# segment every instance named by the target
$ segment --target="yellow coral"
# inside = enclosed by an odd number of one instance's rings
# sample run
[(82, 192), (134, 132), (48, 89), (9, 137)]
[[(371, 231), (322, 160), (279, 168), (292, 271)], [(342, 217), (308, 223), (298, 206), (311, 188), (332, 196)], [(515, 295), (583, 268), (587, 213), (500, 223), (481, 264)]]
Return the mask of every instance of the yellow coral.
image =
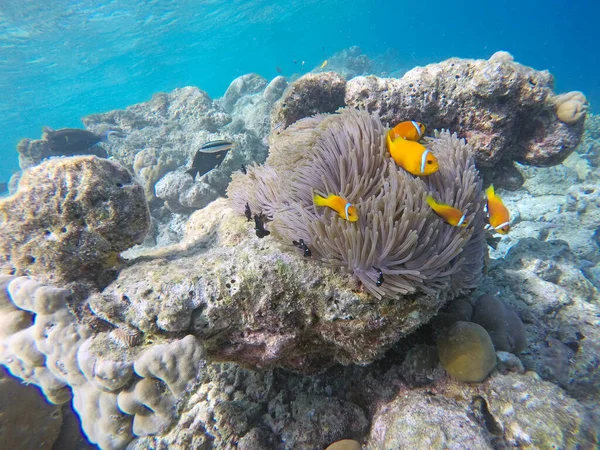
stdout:
[(588, 105), (587, 100), (584, 94), (578, 91), (574, 91), (555, 96), (552, 100), (556, 108), (556, 114), (559, 120), (565, 123), (570, 124), (576, 123), (578, 121), (585, 115)]

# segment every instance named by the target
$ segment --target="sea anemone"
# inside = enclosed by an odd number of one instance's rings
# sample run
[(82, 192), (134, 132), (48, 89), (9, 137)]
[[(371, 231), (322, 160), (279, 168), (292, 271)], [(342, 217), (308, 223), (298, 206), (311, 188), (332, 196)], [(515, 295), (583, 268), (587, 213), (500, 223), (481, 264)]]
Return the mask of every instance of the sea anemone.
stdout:
[[(311, 250), (312, 258), (344, 269), (354, 274), (376, 298), (395, 298), (421, 290), (429, 293), (448, 288), (456, 295), (476, 286), (481, 277), (485, 247), (482, 183), (474, 164), (470, 147), (461, 139), (447, 131), (437, 132), (426, 144), (439, 159), (440, 171), (427, 177), (416, 177), (396, 166), (387, 152), (385, 137), (387, 130), (378, 118), (364, 111), (345, 109), (336, 114), (322, 115), (300, 120), (278, 135), (272, 137), (270, 153), (264, 165), (247, 167), (247, 174), (235, 173), (228, 189), (228, 195), (235, 210), (243, 214), (247, 204), (253, 213), (263, 212), (271, 222), (267, 224), (273, 235), (287, 244), (303, 239)], [(313, 191), (342, 196), (358, 208), (360, 219), (354, 223), (344, 220), (328, 208), (316, 208), (313, 203)], [(451, 226), (433, 212), (426, 202), (428, 194), (467, 213), (469, 226), (465, 228)], [(381, 269), (385, 282), (378, 283), (379, 271), (373, 268)]]

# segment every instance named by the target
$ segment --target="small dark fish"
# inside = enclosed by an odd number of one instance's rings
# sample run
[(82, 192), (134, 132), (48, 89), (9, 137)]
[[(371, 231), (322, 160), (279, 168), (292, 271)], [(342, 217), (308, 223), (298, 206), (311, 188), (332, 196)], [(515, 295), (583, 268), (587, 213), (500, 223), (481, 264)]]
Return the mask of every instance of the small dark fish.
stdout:
[(293, 245), (303, 250), (304, 252), (304, 257), (309, 257), (311, 256), (311, 252), (307, 245), (305, 243), (303, 239), (299, 239), (299, 241), (292, 241)]
[(264, 222), (265, 216), (261, 213), (259, 214), (254, 216), (256, 234), (258, 238), (262, 238), (267, 236), (270, 235), (270, 232), (264, 228)]
[(252, 219), (252, 215), (250, 207), (248, 203), (246, 203), (245, 208), (245, 213), (244, 213), (248, 221), (251, 221)]
[(0, 182), (0, 194), (2, 194), (6, 192), (8, 192), (8, 184), (5, 182)]
[(110, 131), (101, 135), (82, 129), (72, 129), (68, 128), (57, 130), (48, 127), (44, 127), (43, 134), (43, 140), (47, 141), (50, 150), (57, 155), (64, 155), (69, 156), (83, 154), (92, 154), (105, 159), (108, 155), (105, 149), (97, 145), (102, 142), (108, 142), (109, 135), (115, 132)]
[(485, 236), (487, 245), (493, 249), (496, 250), (499, 242), (500, 242), (501, 238), (500, 236), (494, 235), (491, 231), (487, 230)]
[(372, 268), (378, 272), (378, 277), (376, 282), (376, 286), (380, 286), (383, 284), (384, 280), (383, 274), (381, 269), (374, 266)]
[(277, 65), (276, 70), (277, 72), (281, 74), (283, 73), (282, 69), (278, 66)]
[(197, 175), (202, 176), (220, 165), (225, 158), (228, 152), (235, 144), (229, 141), (223, 140), (217, 140), (204, 143), (196, 153), (193, 160), (191, 168), (185, 171), (195, 179)]
[(247, 172), (245, 165), (242, 164), (241, 167), (240, 171), (241, 169), (241, 171), (244, 175), (248, 173)]

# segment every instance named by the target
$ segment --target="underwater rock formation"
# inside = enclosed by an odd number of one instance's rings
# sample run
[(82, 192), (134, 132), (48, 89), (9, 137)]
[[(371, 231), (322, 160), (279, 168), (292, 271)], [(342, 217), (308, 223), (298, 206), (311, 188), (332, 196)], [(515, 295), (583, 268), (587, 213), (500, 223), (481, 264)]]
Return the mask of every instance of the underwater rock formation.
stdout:
[[(82, 119), (87, 128), (93, 131), (109, 128), (120, 133), (109, 142), (110, 154), (132, 172), (143, 187), (153, 215), (158, 220), (157, 235), (154, 240), (168, 243), (181, 239), (181, 235), (171, 233), (172, 226), (169, 222), (177, 219), (173, 214), (183, 213), (188, 214), (223, 195), (229, 182), (231, 173), (254, 161), (262, 162), (266, 156), (266, 145), (262, 142), (269, 130), (269, 112), (274, 97), (281, 93), (283, 78), (269, 84), (258, 82), (265, 89), (254, 94), (255, 88), (232, 87), (226, 103), (232, 110), (231, 115), (220, 106), (224, 100), (212, 100), (206, 92), (194, 87), (188, 87), (154, 95), (150, 101), (133, 105), (125, 109), (88, 116)], [(185, 184), (178, 193), (161, 189), (160, 193), (164, 198), (156, 195), (155, 185), (164, 177), (181, 168), (190, 166), (197, 151), (204, 143), (216, 139), (227, 139), (237, 144), (219, 167), (200, 177)], [(169, 214), (164, 214), (158, 211), (166, 201)], [(262, 97), (268, 93), (269, 101)]]
[(488, 60), (470, 60), (453, 58), (440, 63), (412, 69), (400, 79), (380, 79), (373, 77), (357, 77), (347, 82), (345, 103), (349, 106), (365, 108), (370, 111), (378, 113), (384, 122), (397, 123), (403, 120), (416, 120), (425, 124), (431, 129), (440, 128), (455, 130), (473, 146), (477, 164), (482, 167), (490, 167), (502, 160), (547, 167), (562, 162), (579, 144), (583, 131), (583, 115), (572, 125), (565, 124), (557, 118), (554, 109), (553, 76), (546, 71), (537, 71), (506, 58), (492, 58)]
[(450, 296), (450, 292), (422, 293), (408, 301), (385, 302), (367, 301), (370, 297), (348, 276), (323, 265), (308, 261), (298, 249), (283, 248), (275, 239), (257, 239), (254, 226), (228, 206), (225, 200), (219, 200), (194, 213), (187, 224), (186, 238), (181, 244), (146, 252), (121, 271), (117, 279), (102, 292), (90, 297), (90, 305), (95, 314), (112, 324), (124, 324), (148, 333), (167, 335), (176, 332), (190, 332), (202, 339), (210, 355), (221, 360), (227, 360), (261, 368), (282, 367), (308, 372), (335, 364), (367, 363), (377, 359), (395, 341), (428, 320)]
[(524, 238), (510, 249), (504, 259), (496, 261), (492, 264), (488, 273), (488, 282), (479, 289), (484, 292), (503, 291), (503, 301), (512, 305), (526, 324), (529, 350), (519, 356), (527, 370), (534, 370), (544, 378), (557, 383), (571, 395), (586, 404), (597, 405), (600, 398), (600, 375), (596, 369), (600, 353), (599, 311), (597, 300), (600, 296), (597, 290), (578, 268), (579, 261), (566, 242), (557, 240), (544, 241), (532, 238)]
[(12, 196), (0, 200), (0, 267), (4, 273), (35, 276), (64, 283), (89, 281), (97, 285), (105, 284), (107, 277), (114, 275), (114, 267), (119, 264), (119, 253), (143, 241), (151, 222), (142, 188), (135, 183), (128, 171), (116, 162), (91, 156), (81, 156), (48, 160), (25, 171), (20, 180), (17, 192)]
[(229, 113), (233, 113), (234, 106), (238, 100), (245, 96), (255, 94), (263, 91), (269, 82), (263, 77), (254, 73), (243, 75), (233, 80), (230, 84), (222, 98), (218, 101), (223, 109)]
[[(335, 363), (368, 363), (381, 356), (392, 343), (429, 320), (448, 299), (475, 286), (480, 278), (485, 248), (481, 186), (468, 153), (468, 145), (445, 133), (431, 143), (442, 162), (452, 160), (427, 182), (400, 171), (385, 155), (383, 126), (366, 112), (346, 111), (302, 128), (303, 121), (284, 132), (269, 159), (273, 166), (249, 167), (247, 175), (236, 173), (231, 192), (237, 213), (220, 200), (191, 215), (183, 244), (148, 252), (121, 271), (117, 280), (89, 301), (93, 312), (110, 323), (130, 326), (145, 332), (163, 334), (188, 331), (203, 339), (210, 356), (258, 367), (285, 367), (300, 371), (314, 371)], [(355, 195), (364, 199), (358, 206), (365, 219), (351, 225), (361, 232), (352, 233), (347, 223), (327, 211), (312, 216), (308, 204), (311, 187), (328, 189), (308, 180), (297, 183), (307, 172), (314, 176), (329, 166), (331, 183), (337, 182), (336, 167), (321, 146), (335, 147), (335, 142), (358, 153), (346, 152), (352, 160), (361, 159), (367, 185), (350, 182), (351, 172), (346, 173)], [(425, 194), (432, 191), (469, 212), (470, 228), (451, 227), (425, 205)], [(243, 215), (246, 201), (257, 215), (260, 211), (275, 219), (268, 224), (274, 236), (259, 240), (254, 227)], [(312, 259), (290, 244), (302, 237), (312, 250)], [(273, 173), (274, 167), (281, 168), (281, 182), (259, 178)], [(294, 133), (318, 134), (310, 147)], [(337, 250), (349, 249), (347, 254), (337, 255), (329, 238), (342, 240)], [(374, 264), (384, 272), (385, 282), (378, 287)], [(357, 276), (361, 283), (333, 268), (341, 266)], [(311, 166), (313, 159), (323, 158), (321, 167)], [(293, 201), (289, 208), (283, 208), (284, 201)], [(349, 257), (354, 248), (362, 250)], [(293, 147), (296, 153), (284, 151)], [(382, 241), (373, 237), (382, 234)]]
[(191, 335), (178, 339), (171, 339), (163, 343), (150, 341), (128, 348), (113, 340), (108, 332), (95, 332), (85, 324), (80, 324), (69, 310), (66, 300), (72, 293), (68, 290), (45, 285), (26, 277), (15, 277), (0, 275), (0, 322), (5, 324), (0, 331), (0, 363), (6, 366), (14, 376), (38, 386), (51, 404), (63, 404), (73, 398), (73, 405), (81, 420), (81, 426), (89, 441), (97, 444), (103, 449), (123, 449), (134, 437), (157, 434), (170, 425), (175, 418), (175, 405), (185, 396), (187, 391), (202, 375), (204, 364), (204, 350), (199, 341)]
[[(409, 390), (401, 381), (403, 370), (395, 365), (382, 373), (380, 365), (337, 367), (319, 375), (304, 376), (278, 370), (251, 371), (230, 363), (204, 363), (204, 352), (199, 340), (188, 334), (185, 338), (149, 333), (137, 346), (127, 347), (111, 338), (111, 333), (94, 331), (78, 323), (66, 308), (65, 300), (70, 291), (46, 286), (24, 277), (0, 276), (0, 323), (12, 325), (0, 327), (0, 363), (6, 365), (15, 376), (39, 386), (53, 403), (68, 402), (73, 391), (73, 402), (87, 437), (102, 449), (199, 448), (209, 445), (217, 450), (231, 448), (237, 443), (247, 449), (273, 448), (277, 450), (322, 448), (339, 439), (352, 438), (366, 443), (366, 448), (403, 448), (401, 443), (408, 443), (410, 448), (451, 447), (454, 442), (473, 443), (469, 448), (497, 448), (501, 445), (528, 445), (541, 448), (558, 443), (562, 448), (591, 447), (598, 438), (593, 416), (578, 402), (550, 383), (541, 381), (534, 373), (501, 375), (495, 374), (482, 384), (469, 385), (438, 377), (423, 388)], [(203, 222), (214, 233), (222, 232)]]
[[(343, 106), (363, 108), (372, 113), (378, 113), (384, 123), (395, 124), (404, 120), (416, 120), (423, 123), (430, 129), (449, 129), (455, 131), (474, 148), (476, 162), (479, 168), (491, 168), (498, 165), (512, 170), (512, 161), (539, 166), (548, 166), (560, 163), (576, 148), (582, 138), (585, 108), (579, 108), (566, 123), (557, 117), (555, 100), (562, 97), (553, 95), (553, 76), (546, 71), (538, 71), (514, 62), (511, 55), (505, 52), (499, 52), (487, 60), (473, 60), (453, 58), (439, 63), (412, 69), (401, 78), (379, 78), (375, 76), (359, 76), (351, 79), (344, 84), (338, 79), (335, 92), (345, 92), (345, 98), (341, 101), (330, 88), (334, 73), (321, 73), (302, 77), (290, 85), (281, 100), (276, 104), (272, 114), (272, 125), (281, 123), (286, 127), (300, 118), (331, 111)], [(518, 177), (509, 186), (515, 189), (519, 184)], [(328, 86), (316, 93), (318, 86)]]
[(271, 124), (273, 129), (283, 129), (300, 119), (320, 113), (332, 113), (344, 105), (344, 98), (346, 86), (346, 81), (342, 76), (334, 72), (314, 73), (304, 75), (287, 87), (279, 101), (274, 105), (271, 115)]
[(380, 407), (373, 419), (369, 438), (365, 449), (374, 450), (382, 448), (462, 448), (491, 450), (495, 448), (523, 447), (528, 448), (593, 448), (598, 441), (598, 434), (592, 415), (580, 404), (554, 385), (543, 381), (533, 371), (525, 374), (494, 375), (482, 385), (471, 385), (457, 382), (439, 383), (434, 393), (415, 390), (407, 392), (400, 392), (396, 398)]

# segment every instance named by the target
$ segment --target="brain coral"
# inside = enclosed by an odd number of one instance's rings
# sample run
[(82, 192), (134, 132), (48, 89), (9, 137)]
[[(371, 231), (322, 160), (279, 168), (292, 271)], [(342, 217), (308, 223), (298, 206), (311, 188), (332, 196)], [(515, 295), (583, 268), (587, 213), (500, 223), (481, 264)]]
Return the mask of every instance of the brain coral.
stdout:
[[(463, 141), (447, 132), (437, 133), (428, 145), (440, 162), (440, 171), (432, 175), (418, 178), (398, 168), (387, 153), (384, 127), (379, 118), (362, 111), (348, 109), (336, 114), (318, 116), (301, 120), (273, 138), (270, 154), (264, 166), (250, 166), (246, 174), (234, 173), (228, 194), (236, 210), (243, 214), (247, 203), (253, 213), (263, 212), (272, 222), (267, 225), (275, 236), (287, 244), (303, 239), (310, 249), (313, 258), (331, 265), (344, 268), (355, 275), (371, 294), (379, 298), (394, 298), (419, 291), (430, 293), (447, 288), (455, 294), (472, 287), (479, 281), (485, 252), (482, 183), (475, 168), (470, 147)], [(361, 220), (353, 223), (342, 219), (329, 208), (315, 208), (312, 199), (313, 189), (324, 193), (340, 195), (357, 207)], [(424, 200), (430, 193), (439, 201), (450, 204), (466, 212), (469, 226), (464, 228), (450, 226), (434, 213)], [(378, 272), (374, 267), (382, 269), (384, 283), (377, 286)]]

